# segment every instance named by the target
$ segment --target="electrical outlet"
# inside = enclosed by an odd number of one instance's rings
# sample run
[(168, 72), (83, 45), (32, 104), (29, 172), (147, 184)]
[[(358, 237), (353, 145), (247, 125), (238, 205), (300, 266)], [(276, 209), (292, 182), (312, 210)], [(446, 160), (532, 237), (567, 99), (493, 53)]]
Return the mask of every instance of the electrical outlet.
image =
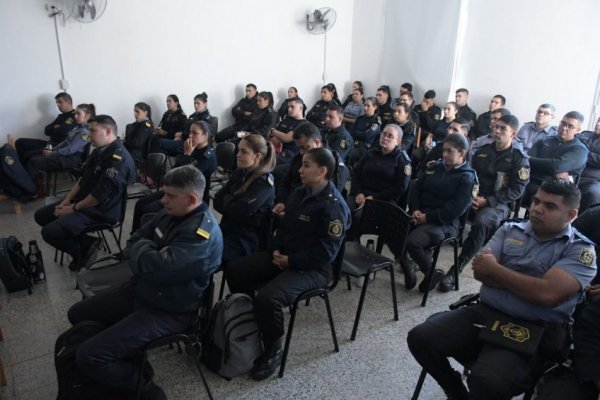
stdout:
[(58, 82), (60, 83), (60, 88), (65, 91), (68, 90), (69, 86), (69, 84), (68, 80), (64, 79), (62, 79)]

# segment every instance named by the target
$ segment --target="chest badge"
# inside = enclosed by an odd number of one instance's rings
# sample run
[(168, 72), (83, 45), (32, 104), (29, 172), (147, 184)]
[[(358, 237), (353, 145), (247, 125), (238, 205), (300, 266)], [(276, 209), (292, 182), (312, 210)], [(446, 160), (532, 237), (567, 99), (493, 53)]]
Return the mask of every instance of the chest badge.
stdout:
[(298, 218), (300, 221), (309, 222), (311, 221), (310, 216), (308, 216), (304, 214), (300, 214)]
[(14, 163), (14, 159), (10, 156), (5, 156), (4, 161), (8, 166), (12, 166)]
[(518, 172), (519, 179), (523, 180), (527, 180), (529, 179), (530, 173), (529, 169), (525, 167), (521, 167)]

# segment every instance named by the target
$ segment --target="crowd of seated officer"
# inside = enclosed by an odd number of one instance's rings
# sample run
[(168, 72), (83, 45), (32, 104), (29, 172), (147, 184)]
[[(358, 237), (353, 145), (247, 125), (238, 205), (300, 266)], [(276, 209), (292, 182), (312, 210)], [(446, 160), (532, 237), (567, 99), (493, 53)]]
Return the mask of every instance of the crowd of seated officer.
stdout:
[(155, 147), (160, 139), (163, 138), (174, 140), (176, 136), (180, 136), (182, 131), (184, 130), (187, 117), (182, 108), (178, 97), (174, 94), (168, 95), (166, 100), (167, 110), (163, 115), (159, 124), (155, 131)]
[(326, 116), (328, 108), (333, 105), (339, 105), (340, 103), (337, 97), (336, 86), (330, 83), (321, 88), (321, 99), (316, 102), (309, 110), (306, 115), (307, 120), (315, 125), (323, 132), (326, 128)]
[(304, 119), (304, 103), (299, 97), (285, 99), (285, 104), (287, 104), (287, 115), (277, 123), (275, 127), (271, 129), (268, 138), (269, 142), (273, 145), (276, 153), (277, 161), (277, 167), (274, 174), (277, 182), (277, 170), (285, 172), (291, 161), (298, 152), (293, 136), (294, 129), (299, 125), (307, 120)]
[(373, 97), (367, 97), (364, 102), (364, 114), (358, 116), (350, 128), (349, 131), (354, 141), (354, 148), (349, 159), (349, 164), (352, 165), (360, 159), (369, 148), (376, 144), (381, 128), (381, 124), (378, 112), (377, 100)]
[[(288, 101), (292, 99), (299, 98), (298, 92), (297, 88), (292, 86), (287, 90), (288, 98), (284, 99), (277, 112), (278, 116), (278, 120), (280, 121), (284, 119), (288, 116)], [(303, 118), (306, 111), (306, 106), (303, 102), (302, 106), (303, 108), (302, 113)]]
[(258, 108), (257, 99), (257, 89), (256, 85), (250, 83), (245, 86), (245, 96), (236, 103), (231, 112), (234, 119), (234, 124), (217, 132), (215, 138), (217, 143), (229, 140), (235, 138), (238, 131), (239, 131), (246, 126)]
[(147, 103), (139, 102), (134, 105), (133, 113), (134, 113), (135, 122), (126, 125), (125, 133), (123, 141), (124, 146), (129, 152), (135, 161), (139, 167), (147, 157), (150, 150), (151, 141), (154, 134), (154, 126), (152, 120), (151, 108)]

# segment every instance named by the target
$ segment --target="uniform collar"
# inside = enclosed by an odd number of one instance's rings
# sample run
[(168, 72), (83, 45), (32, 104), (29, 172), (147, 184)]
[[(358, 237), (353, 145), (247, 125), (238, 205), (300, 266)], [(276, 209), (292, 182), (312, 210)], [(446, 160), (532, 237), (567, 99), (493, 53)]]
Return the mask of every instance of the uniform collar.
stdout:
[[(557, 239), (563, 237), (570, 238), (573, 236), (574, 232), (570, 223), (564, 229), (559, 232), (552, 238), (547, 240)], [(519, 224), (523, 231), (529, 235), (533, 236), (538, 240), (542, 241), (533, 230), (533, 228), (530, 222), (526, 221), (525, 223)]]

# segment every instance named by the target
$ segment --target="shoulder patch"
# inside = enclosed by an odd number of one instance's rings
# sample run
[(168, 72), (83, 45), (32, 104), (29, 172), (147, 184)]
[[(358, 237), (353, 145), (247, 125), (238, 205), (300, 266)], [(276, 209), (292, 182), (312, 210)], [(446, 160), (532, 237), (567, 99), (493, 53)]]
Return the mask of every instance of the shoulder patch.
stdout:
[(410, 176), (412, 175), (412, 168), (410, 164), (406, 164), (404, 167), (404, 171), (405, 175)]
[(269, 174), (267, 180), (270, 185), (270, 186), (274, 186), (274, 178), (272, 174)]
[(588, 267), (592, 267), (592, 266), (594, 262), (594, 254), (593, 250), (589, 247), (583, 247), (580, 253), (579, 257), (579, 261), (583, 264)]
[(518, 172), (519, 179), (524, 181), (529, 179), (530, 175), (530, 171), (529, 169), (525, 167), (521, 167)]
[(9, 157), (8, 155), (4, 157), (4, 161), (8, 166), (12, 166), (14, 164), (14, 160), (10, 155)]
[(65, 120), (65, 124), (70, 125), (73, 123), (73, 118), (69, 118)]
[(152, 125), (148, 120), (145, 124), (146, 127), (150, 128)]
[(476, 183), (473, 187), (472, 194), (473, 198), (476, 198), (479, 193), (479, 184)]
[(81, 135), (81, 139), (87, 142), (91, 141), (90, 140), (90, 137), (88, 133), (85, 133)]
[(118, 171), (113, 167), (109, 168), (108, 168), (105, 173), (106, 175), (107, 176), (112, 179), (116, 178), (117, 174), (118, 176)]
[(343, 138), (340, 142), (340, 148), (342, 149), (346, 149), (347, 145), (345, 138), (344, 140)]
[(329, 235), (336, 238), (341, 236), (343, 232), (343, 226), (342, 222), (338, 219), (337, 219), (330, 222), (328, 232)]

